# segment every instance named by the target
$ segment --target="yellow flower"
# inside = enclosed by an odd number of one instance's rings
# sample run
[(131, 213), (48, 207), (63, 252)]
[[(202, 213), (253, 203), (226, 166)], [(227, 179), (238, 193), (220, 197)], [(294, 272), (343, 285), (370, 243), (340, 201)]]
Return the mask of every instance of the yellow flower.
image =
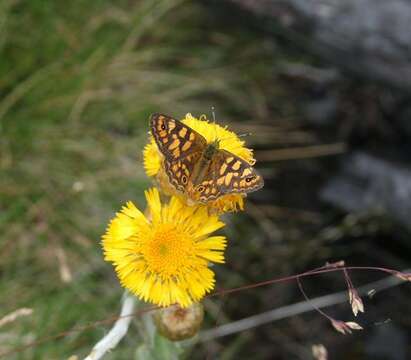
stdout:
[(224, 263), (225, 236), (210, 236), (211, 233), (224, 226), (216, 215), (209, 215), (205, 206), (187, 206), (174, 196), (168, 204), (161, 204), (159, 191), (155, 187), (145, 192), (148, 208), (148, 215), (146, 216), (134, 206), (133, 202), (128, 202), (110, 223), (102, 241), (106, 261), (112, 262), (122, 285), (142, 299), (161, 306), (168, 306), (177, 302), (181, 307), (186, 307), (193, 303), (198, 301), (214, 288), (214, 272), (209, 269), (209, 262)]
[[(211, 123), (206, 119), (204, 115), (198, 119), (189, 114), (181, 121), (202, 135), (206, 139), (207, 143), (213, 143), (219, 139), (219, 148), (230, 152), (246, 161), (252, 165), (255, 163), (252, 150), (245, 147), (243, 141), (233, 132), (215, 123)], [(181, 196), (181, 194), (170, 185), (162, 167), (163, 157), (157, 147), (153, 138), (151, 137), (149, 142), (146, 146), (143, 153), (144, 157), (144, 166), (148, 176), (156, 178), (162, 190), (169, 195)], [(243, 199), (245, 195), (241, 194), (230, 194), (224, 195), (213, 201), (207, 203), (208, 207), (219, 212), (223, 212), (243, 210)]]
[(151, 176), (156, 176), (160, 169), (162, 164), (162, 159), (159, 154), (157, 147), (154, 142), (154, 147), (153, 144), (154, 140), (151, 140), (153, 141), (146, 145), (143, 151), (144, 165), (145, 170), (148, 176), (153, 177)]

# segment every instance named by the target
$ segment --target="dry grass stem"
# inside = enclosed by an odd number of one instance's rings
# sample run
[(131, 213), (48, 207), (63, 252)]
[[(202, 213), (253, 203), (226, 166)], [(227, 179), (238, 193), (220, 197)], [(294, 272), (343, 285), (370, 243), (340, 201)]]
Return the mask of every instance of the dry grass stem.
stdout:
[[(346, 302), (346, 291), (342, 291), (340, 292), (311, 299), (310, 302), (304, 301), (296, 303), (255, 315), (208, 330), (202, 332), (200, 337), (203, 342), (209, 341), (221, 337), (248, 330), (272, 322), (301, 314), (315, 310), (313, 306), (319, 309)], [(367, 294), (370, 290), (374, 290), (376, 292), (388, 289), (403, 283), (400, 279), (395, 276), (389, 276), (378, 281), (367, 284), (358, 288), (358, 294)], [(404, 270), (404, 273), (407, 273), (411, 270)]]
[(0, 319), (0, 327), (13, 322), (18, 318), (23, 316), (27, 316), (32, 314), (33, 313), (33, 309), (27, 308), (20, 308), (7, 315)]
[(336, 144), (316, 145), (297, 148), (280, 149), (260, 151), (256, 152), (256, 157), (260, 161), (281, 161), (302, 159), (309, 158), (328, 156), (336, 155), (341, 154), (345, 152), (347, 148), (345, 143), (334, 143)]
[(56, 252), (57, 259), (59, 264), (59, 269), (60, 277), (63, 283), (70, 283), (72, 280), (72, 273), (68, 265), (67, 261), (67, 257), (64, 251), (61, 247), (58, 247), (55, 252)]

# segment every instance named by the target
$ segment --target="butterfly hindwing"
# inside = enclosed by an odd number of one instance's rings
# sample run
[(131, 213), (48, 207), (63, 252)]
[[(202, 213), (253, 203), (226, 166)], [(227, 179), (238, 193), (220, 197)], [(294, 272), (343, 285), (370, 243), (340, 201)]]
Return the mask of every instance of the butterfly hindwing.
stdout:
[(200, 160), (202, 152), (196, 152), (187, 156), (182, 159), (171, 161), (164, 160), (164, 168), (170, 183), (173, 186), (179, 191), (186, 193), (191, 177), (195, 170), (195, 166)]

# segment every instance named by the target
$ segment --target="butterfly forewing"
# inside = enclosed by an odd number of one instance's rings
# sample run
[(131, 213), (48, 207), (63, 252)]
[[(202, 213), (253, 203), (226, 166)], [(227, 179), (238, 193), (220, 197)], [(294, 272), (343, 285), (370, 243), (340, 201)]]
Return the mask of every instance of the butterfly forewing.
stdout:
[(160, 114), (152, 114), (150, 121), (151, 132), (160, 151), (165, 156), (164, 164), (165, 172), (169, 180), (170, 184), (180, 191), (184, 193), (189, 183), (189, 181), (194, 171), (195, 164), (199, 162), (206, 147), (207, 143), (204, 137), (192, 129), (181, 122), (168, 116)]
[(181, 122), (168, 116), (160, 114), (152, 114), (150, 121), (151, 132), (159, 149), (168, 161), (172, 161), (184, 158), (191, 154), (198, 152), (203, 152), (207, 144), (204, 137), (192, 129)]

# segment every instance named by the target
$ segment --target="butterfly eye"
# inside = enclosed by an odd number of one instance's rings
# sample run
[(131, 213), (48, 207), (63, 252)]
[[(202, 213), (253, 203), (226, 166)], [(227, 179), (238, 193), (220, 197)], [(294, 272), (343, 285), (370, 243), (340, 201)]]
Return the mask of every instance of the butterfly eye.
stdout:
[(186, 184), (187, 182), (187, 178), (184, 174), (181, 178), (183, 184)]
[(248, 183), (249, 183), (256, 177), (248, 177), (244, 180)]
[(205, 189), (205, 187), (201, 185), (197, 187), (197, 191), (199, 192), (203, 192)]

